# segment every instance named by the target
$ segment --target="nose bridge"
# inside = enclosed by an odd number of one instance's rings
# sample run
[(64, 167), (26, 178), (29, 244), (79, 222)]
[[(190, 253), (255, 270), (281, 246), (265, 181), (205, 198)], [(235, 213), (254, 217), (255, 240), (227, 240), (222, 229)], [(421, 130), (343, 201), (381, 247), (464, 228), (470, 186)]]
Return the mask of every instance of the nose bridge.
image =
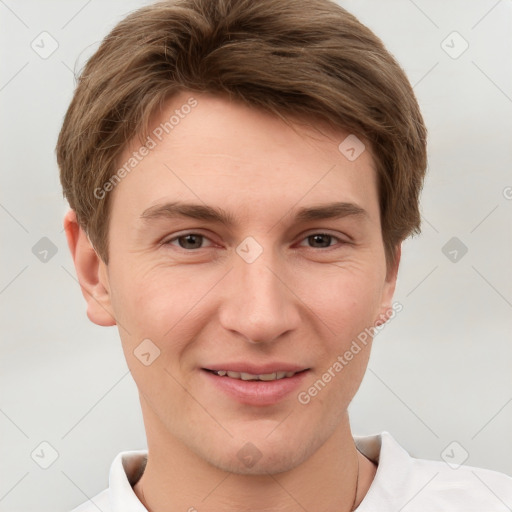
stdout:
[(239, 333), (248, 341), (259, 343), (271, 341), (277, 338), (284, 333), (295, 328), (298, 323), (299, 315), (293, 300), (293, 295), (285, 284), (286, 278), (282, 271), (283, 265), (280, 264), (279, 257), (271, 248), (264, 248), (254, 238), (248, 237), (236, 249), (230, 283), (232, 287), (231, 291), (223, 306), (222, 322), (225, 328)]

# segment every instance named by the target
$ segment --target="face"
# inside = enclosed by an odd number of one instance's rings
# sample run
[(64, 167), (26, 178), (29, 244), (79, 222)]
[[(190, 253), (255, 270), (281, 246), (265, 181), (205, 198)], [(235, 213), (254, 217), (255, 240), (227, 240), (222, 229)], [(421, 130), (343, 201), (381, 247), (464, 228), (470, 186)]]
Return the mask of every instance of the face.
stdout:
[[(358, 336), (389, 309), (397, 274), (387, 275), (380, 221), (376, 173), (368, 145), (359, 157), (351, 162), (337, 147), (350, 134), (314, 128), (301, 124), (290, 126), (275, 117), (214, 96), (184, 92), (173, 98), (153, 125), (160, 137), (150, 135), (157, 145), (113, 188), (109, 232), (109, 265), (100, 264), (100, 275), (108, 296), (105, 305), (117, 322), (126, 359), (139, 391), (148, 436), (159, 437), (160, 444), (172, 440), (216, 467), (239, 473), (275, 473), (295, 467), (316, 452), (346, 420), (346, 409), (364, 377), (371, 341), (340, 368), (336, 364)], [(182, 113), (169, 134), (157, 130), (177, 109)], [(242, 380), (242, 373), (264, 375), (264, 380), (282, 376), (284, 371), (294, 375), (270, 381)], [(123, 155), (121, 166), (141, 145), (133, 140)], [(192, 96), (198, 101), (193, 108), (182, 108)], [(211, 370), (239, 372), (216, 376)], [(259, 461), (248, 465), (246, 455)]]

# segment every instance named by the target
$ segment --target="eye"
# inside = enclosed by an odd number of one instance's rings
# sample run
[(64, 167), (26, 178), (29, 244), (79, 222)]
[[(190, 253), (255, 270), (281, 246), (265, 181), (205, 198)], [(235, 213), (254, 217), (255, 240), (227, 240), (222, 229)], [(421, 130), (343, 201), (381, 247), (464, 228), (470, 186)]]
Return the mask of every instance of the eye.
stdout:
[(333, 235), (326, 233), (315, 233), (310, 235), (303, 239), (304, 240), (309, 242), (313, 244), (320, 244), (312, 247), (313, 248), (328, 248), (332, 246), (330, 242), (334, 240), (339, 242), (344, 243), (344, 241), (337, 237)]
[[(208, 246), (203, 246), (204, 240), (209, 240), (206, 236), (199, 233), (189, 232), (167, 240), (167, 241), (162, 242), (162, 245), (171, 245), (180, 247), (181, 249), (190, 250), (190, 251), (212, 246), (212, 243)], [(307, 236), (302, 240), (312, 244), (309, 248), (327, 249), (337, 244), (336, 242), (343, 244), (346, 242), (340, 238), (328, 233), (322, 233), (318, 232)]]
[(201, 249), (203, 240), (208, 240), (208, 238), (198, 233), (191, 233), (186, 233), (163, 242), (163, 245), (175, 245), (174, 242), (178, 242), (180, 248), (188, 250)]

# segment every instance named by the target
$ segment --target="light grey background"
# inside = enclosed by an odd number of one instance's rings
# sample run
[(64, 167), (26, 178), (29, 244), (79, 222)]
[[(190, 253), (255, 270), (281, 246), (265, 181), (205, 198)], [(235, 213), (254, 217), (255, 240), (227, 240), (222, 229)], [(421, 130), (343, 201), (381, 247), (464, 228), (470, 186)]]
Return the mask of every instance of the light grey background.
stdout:
[[(376, 338), (369, 368), (358, 395), (350, 407), (354, 434), (361, 436), (387, 430), (415, 457), (441, 459), (447, 445), (449, 454), (461, 459), (467, 450), (467, 464), (512, 474), (512, 170), (512, 1), (420, 0), (348, 0), (340, 3), (376, 32), (405, 69), (416, 91), (429, 131), (429, 171), (422, 198), (423, 234), (405, 242), (395, 299), (405, 308)], [(62, 197), (54, 151), (57, 135), (75, 86), (73, 70), (78, 71), (110, 29), (131, 10), (151, 2), (83, 0), (64, 1), (0, 0), (0, 115), (1, 164), (0, 219), (2, 242), (0, 274), (1, 341), (0, 450), (0, 512), (67, 511), (107, 487), (109, 466), (118, 451), (146, 448), (136, 387), (128, 371), (115, 328), (101, 328), (89, 322), (61, 224), (67, 206)], [(45, 60), (31, 48), (32, 41), (41, 46), (42, 31), (47, 31), (60, 46)], [(58, 252), (43, 263), (31, 250), (45, 236), (55, 245)], [(52, 454), (44, 440), (58, 452), (58, 459), (46, 470), (37, 465)], [(444, 251), (458, 260), (453, 262), (441, 250), (453, 236), (460, 240)], [(468, 248), (464, 256), (460, 250), (461, 242)], [(460, 56), (465, 40), (470, 46)]]

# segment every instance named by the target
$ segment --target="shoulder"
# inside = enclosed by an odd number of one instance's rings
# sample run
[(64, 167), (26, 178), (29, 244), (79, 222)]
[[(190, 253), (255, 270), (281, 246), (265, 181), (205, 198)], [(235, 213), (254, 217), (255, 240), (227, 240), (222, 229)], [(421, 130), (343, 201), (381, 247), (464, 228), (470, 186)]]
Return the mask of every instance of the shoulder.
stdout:
[(451, 506), (449, 510), (468, 512), (485, 510), (491, 512), (511, 511), (512, 503), (512, 478), (505, 474), (491, 470), (469, 466), (452, 467), (444, 462), (411, 458), (414, 477), (412, 480), (418, 490), (418, 503), (424, 502), (433, 505)]
[(367, 494), (358, 508), (357, 512), (383, 512), (400, 510), (404, 512), (422, 512), (438, 510), (450, 512), (509, 512), (512, 508), (512, 478), (500, 472), (463, 465), (450, 465), (443, 461), (430, 460), (411, 457), (405, 449), (386, 431), (378, 435), (354, 438), (358, 447), (362, 453), (377, 464), (377, 473)]
[(71, 512), (98, 512), (99, 509), (103, 512), (111, 512), (110, 502), (109, 495), (109, 489), (105, 489), (94, 497), (75, 508)]

